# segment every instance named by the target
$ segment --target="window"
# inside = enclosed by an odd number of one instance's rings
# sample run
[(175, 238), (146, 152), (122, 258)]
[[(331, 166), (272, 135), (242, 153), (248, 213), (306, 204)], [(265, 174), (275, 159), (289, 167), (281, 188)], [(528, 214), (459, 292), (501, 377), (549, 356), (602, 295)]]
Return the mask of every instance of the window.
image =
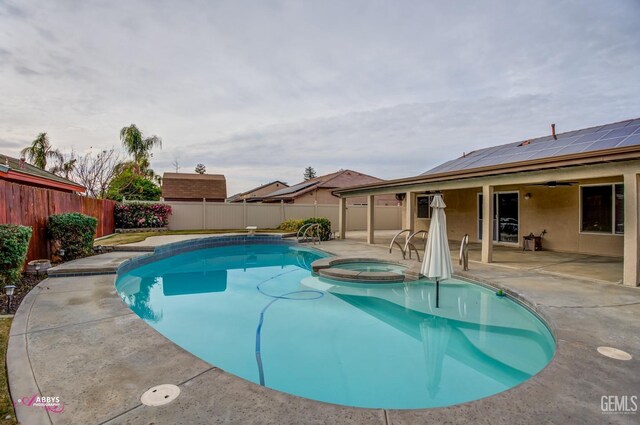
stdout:
[(431, 209), (430, 205), (434, 195), (423, 195), (421, 196), (417, 196), (417, 218), (426, 219), (431, 219)]
[(610, 234), (624, 234), (624, 186), (621, 184), (609, 184), (605, 185), (581, 186), (580, 190), (581, 210), (581, 232), (588, 232)]

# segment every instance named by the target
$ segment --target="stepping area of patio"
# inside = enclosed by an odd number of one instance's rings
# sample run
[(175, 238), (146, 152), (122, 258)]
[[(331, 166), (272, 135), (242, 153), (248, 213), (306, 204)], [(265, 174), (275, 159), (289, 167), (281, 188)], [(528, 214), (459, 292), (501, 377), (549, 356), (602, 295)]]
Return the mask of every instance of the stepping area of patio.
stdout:
[[(63, 414), (47, 413), (44, 409), (16, 406), (18, 418), (24, 424), (197, 424), (224, 423), (261, 424), (303, 423), (308, 424), (412, 424), (435, 423), (467, 424), (490, 423), (497, 424), (536, 423), (637, 424), (638, 414), (602, 414), (601, 396), (637, 395), (640, 385), (640, 289), (593, 281), (592, 271), (573, 273), (574, 269), (590, 268), (598, 259), (563, 257), (556, 259), (552, 254), (496, 249), (496, 259), (504, 258), (506, 265), (489, 265), (472, 262), (469, 272), (463, 272), (454, 260), (458, 275), (501, 287), (524, 299), (548, 321), (557, 339), (557, 351), (551, 363), (537, 375), (517, 387), (488, 398), (446, 408), (412, 410), (359, 409), (316, 402), (268, 389), (233, 376), (193, 356), (159, 334), (128, 309), (115, 291), (113, 274), (50, 278), (42, 282), (25, 298), (16, 315), (12, 326), (7, 359), (11, 392), (14, 400), (35, 394), (60, 397), (65, 406)], [(396, 249), (391, 255), (384, 244), (368, 245), (353, 239), (327, 242), (314, 246), (337, 255), (354, 255), (401, 261), (402, 256)], [(65, 264), (66, 269), (103, 272), (130, 257), (144, 252), (104, 254)], [(141, 404), (140, 397), (149, 387), (166, 383), (178, 385), (182, 392), (176, 400), (166, 406), (150, 407)], [(628, 352), (634, 357), (628, 361), (612, 360), (595, 351), (598, 346), (611, 346)], [(612, 261), (594, 268), (615, 267)], [(547, 269), (563, 273), (574, 277), (548, 273)], [(608, 275), (605, 269), (596, 278)], [(417, 260), (405, 260), (408, 265)]]

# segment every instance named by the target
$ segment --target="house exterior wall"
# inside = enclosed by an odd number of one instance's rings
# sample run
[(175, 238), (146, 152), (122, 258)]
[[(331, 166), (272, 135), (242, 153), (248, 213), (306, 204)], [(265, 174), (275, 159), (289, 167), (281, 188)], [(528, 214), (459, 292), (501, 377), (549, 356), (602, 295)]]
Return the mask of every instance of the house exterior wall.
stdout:
[[(319, 188), (321, 189), (314, 190), (297, 197), (293, 201), (294, 204), (313, 204), (317, 201), (318, 204), (333, 204), (337, 205), (340, 199), (332, 194), (333, 189), (325, 188)], [(399, 202), (395, 199), (395, 195), (380, 195), (375, 197), (375, 205), (382, 206), (397, 206)], [(367, 201), (365, 196), (360, 197), (353, 197), (347, 198), (347, 205), (364, 205)]]
[(243, 199), (249, 200), (253, 198), (265, 196), (271, 193), (281, 189), (285, 187), (281, 182), (274, 182), (257, 190), (255, 190), (241, 197), (241, 200), (236, 202), (241, 202), (242, 198)]
[[(622, 256), (624, 247), (624, 235), (580, 233), (580, 185), (607, 183), (622, 183), (622, 177), (610, 178), (579, 180), (572, 186), (550, 188), (543, 186), (518, 185), (510, 186), (494, 186), (495, 192), (519, 192), (519, 234), (517, 246), (522, 246), (522, 237), (532, 233), (538, 235), (544, 230), (548, 231), (543, 237), (543, 248), (547, 250), (610, 256)], [(443, 198), (447, 206), (447, 228), (450, 240), (460, 240), (465, 234), (469, 234), (470, 241), (479, 243), (478, 234), (478, 195), (483, 189), (477, 188), (443, 191)], [(431, 220), (418, 218), (415, 213), (415, 230), (428, 230)], [(406, 228), (405, 208), (406, 210), (406, 199), (403, 203), (403, 228)], [(531, 194), (530, 200), (525, 199), (526, 192)]]

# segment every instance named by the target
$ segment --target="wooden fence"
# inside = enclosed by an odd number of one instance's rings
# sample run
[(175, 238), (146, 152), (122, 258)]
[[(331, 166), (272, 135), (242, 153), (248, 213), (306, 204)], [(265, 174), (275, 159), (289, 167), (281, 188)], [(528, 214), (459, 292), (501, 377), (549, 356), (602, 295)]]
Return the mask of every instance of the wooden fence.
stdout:
[(22, 185), (0, 180), (0, 224), (18, 224), (31, 227), (33, 231), (26, 260), (50, 258), (50, 249), (46, 232), (47, 218), (51, 215), (72, 212), (78, 212), (98, 218), (97, 237), (103, 236), (114, 232), (114, 208), (115, 202), (107, 200), (101, 200), (70, 193)]

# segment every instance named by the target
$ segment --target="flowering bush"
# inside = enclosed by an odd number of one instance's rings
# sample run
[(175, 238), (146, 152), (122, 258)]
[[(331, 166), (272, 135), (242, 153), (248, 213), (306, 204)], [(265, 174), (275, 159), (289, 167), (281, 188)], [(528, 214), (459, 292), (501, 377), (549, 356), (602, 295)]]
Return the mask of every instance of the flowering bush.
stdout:
[(171, 206), (164, 204), (153, 204), (133, 203), (131, 204), (116, 204), (114, 213), (115, 219), (115, 224), (117, 228), (155, 228), (167, 226), (169, 217), (172, 211)]

